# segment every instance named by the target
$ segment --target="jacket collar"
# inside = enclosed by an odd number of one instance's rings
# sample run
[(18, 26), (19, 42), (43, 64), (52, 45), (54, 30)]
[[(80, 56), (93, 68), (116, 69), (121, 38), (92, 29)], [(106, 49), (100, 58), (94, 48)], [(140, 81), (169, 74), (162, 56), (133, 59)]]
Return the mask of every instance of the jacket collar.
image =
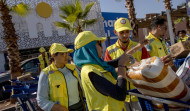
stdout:
[[(74, 70), (76, 67), (74, 65), (70, 64), (67, 64), (64, 66), (71, 70)], [(52, 71), (58, 71), (58, 69), (53, 61), (52, 64), (50, 66)]]
[(156, 39), (154, 40), (161, 41), (159, 39), (154, 36), (150, 31), (148, 37), (152, 39)]
[[(117, 47), (121, 48), (119, 44), (119, 38), (115, 44)], [(129, 45), (128, 43), (127, 50), (132, 44), (132, 42), (129, 38)]]

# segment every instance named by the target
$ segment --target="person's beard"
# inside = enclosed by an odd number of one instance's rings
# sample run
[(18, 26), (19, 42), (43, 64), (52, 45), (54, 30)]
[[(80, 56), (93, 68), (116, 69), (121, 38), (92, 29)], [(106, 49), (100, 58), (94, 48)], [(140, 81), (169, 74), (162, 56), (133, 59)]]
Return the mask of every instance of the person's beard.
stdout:
[(125, 41), (121, 41), (123, 40), (119, 39), (120, 41), (121, 42), (125, 44), (129, 42), (129, 38)]

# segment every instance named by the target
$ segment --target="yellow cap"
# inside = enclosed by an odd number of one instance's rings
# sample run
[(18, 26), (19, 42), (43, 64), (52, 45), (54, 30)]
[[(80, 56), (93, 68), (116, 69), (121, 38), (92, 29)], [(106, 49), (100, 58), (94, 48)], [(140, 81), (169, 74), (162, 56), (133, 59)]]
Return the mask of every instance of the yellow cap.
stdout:
[(67, 52), (71, 53), (75, 50), (71, 49), (67, 49), (63, 44), (59, 43), (53, 43), (50, 48), (49, 51), (51, 55), (56, 53), (59, 52)]
[(44, 47), (41, 47), (39, 50), (40, 54), (41, 53), (46, 51)]
[(78, 49), (87, 44), (93, 41), (99, 41), (104, 42), (106, 39), (106, 37), (98, 37), (90, 31), (82, 31), (84, 32), (79, 33), (75, 40), (74, 45), (75, 43), (75, 49)]
[(131, 26), (128, 19), (126, 18), (120, 18), (116, 20), (114, 25), (114, 29), (118, 32), (126, 30), (133, 30), (131, 27)]

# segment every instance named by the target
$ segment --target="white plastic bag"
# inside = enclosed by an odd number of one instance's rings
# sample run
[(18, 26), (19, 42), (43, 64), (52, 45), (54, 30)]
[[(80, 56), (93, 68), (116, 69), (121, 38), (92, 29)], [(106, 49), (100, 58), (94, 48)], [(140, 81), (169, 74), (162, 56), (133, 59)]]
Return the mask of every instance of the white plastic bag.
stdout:
[(186, 58), (184, 62), (177, 71), (176, 73), (186, 84), (186, 86), (187, 84), (189, 88), (190, 86), (190, 52), (189, 54)]
[(165, 66), (160, 60), (158, 57), (150, 57), (152, 58), (142, 60), (140, 65), (129, 69), (127, 77), (129, 81), (133, 83), (133, 84), (137, 89), (140, 92), (145, 95), (147, 95), (164, 98), (169, 98), (176, 99), (184, 101), (189, 101), (190, 99), (190, 90), (187, 86), (176, 74), (169, 66)]

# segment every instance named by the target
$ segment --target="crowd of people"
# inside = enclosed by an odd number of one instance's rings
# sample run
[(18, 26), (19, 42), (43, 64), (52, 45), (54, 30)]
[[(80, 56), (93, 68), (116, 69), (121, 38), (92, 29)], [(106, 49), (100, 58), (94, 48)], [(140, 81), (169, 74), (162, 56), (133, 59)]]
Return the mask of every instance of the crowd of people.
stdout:
[[(50, 57), (49, 57), (44, 48), (40, 48), (41, 55), (38, 57), (40, 62), (40, 68), (41, 72), (39, 78), (37, 96), (37, 101), (40, 108), (46, 111), (87, 111), (85, 110), (94, 111), (141, 111), (140, 105), (139, 105), (137, 97), (133, 96), (126, 95), (126, 91), (135, 88), (126, 78), (129, 63), (134, 62), (133, 60), (139, 62), (140, 60), (148, 58), (154, 56), (160, 57), (162, 61), (165, 65), (170, 65), (175, 71), (175, 67), (169, 53), (163, 37), (167, 29), (167, 24), (166, 20), (162, 18), (158, 18), (154, 19), (151, 23), (151, 30), (149, 34), (143, 42), (137, 43), (129, 39), (130, 31), (133, 30), (130, 24), (128, 19), (124, 18), (120, 18), (115, 21), (114, 27), (114, 33), (119, 37), (116, 43), (106, 48), (105, 57), (106, 58), (102, 59), (103, 50), (102, 43), (107, 39), (104, 37), (97, 37), (93, 32), (89, 31), (84, 31), (78, 34), (74, 42), (75, 50), (66, 48), (63, 44), (59, 43), (53, 43), (49, 50)], [(74, 64), (68, 64), (68, 58), (69, 58), (68, 54), (73, 52), (74, 50), (74, 54), (73, 58)], [(187, 38), (181, 36), (183, 32), (182, 30), (179, 34), (180, 38), (178, 39), (182, 41)], [(47, 61), (48, 56), (51, 61)]]

